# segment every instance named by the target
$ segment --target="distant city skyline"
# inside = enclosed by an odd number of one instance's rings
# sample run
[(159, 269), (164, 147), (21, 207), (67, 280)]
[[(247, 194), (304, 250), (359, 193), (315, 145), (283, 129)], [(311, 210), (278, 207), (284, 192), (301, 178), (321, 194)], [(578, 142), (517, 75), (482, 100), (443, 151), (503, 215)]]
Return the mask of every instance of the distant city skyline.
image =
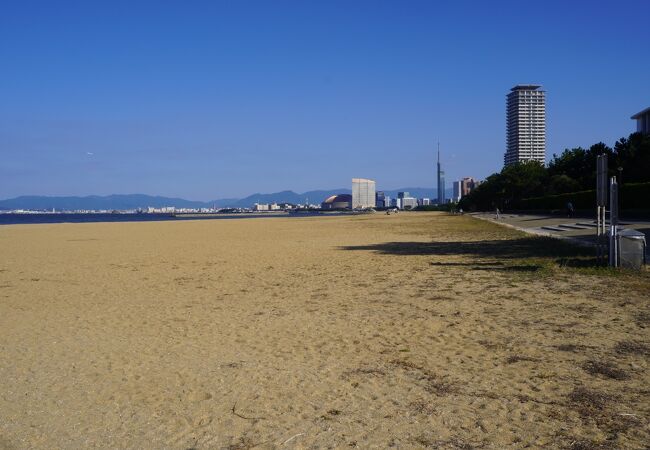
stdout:
[(506, 142), (504, 128), (504, 93), (518, 83), (539, 82), (550, 95), (547, 104), (547, 158), (568, 148), (603, 142), (610, 146), (637, 129), (630, 116), (648, 107), (650, 59), (641, 57), (647, 53), (649, 1), (619, 3), (582, 1), (527, 4), (512, 1), (439, 4), (422, 1), (245, 3), (204, 2), (180, 3), (13, 2), (2, 6), (0, 36), (0, 197), (4, 199), (24, 195), (79, 196), (141, 193), (204, 200), (243, 197), (255, 192), (306, 191), (345, 186), (359, 173), (376, 180), (383, 191), (402, 186), (436, 187), (436, 146), (440, 140), (447, 181), (470, 176), (481, 179), (501, 169)]

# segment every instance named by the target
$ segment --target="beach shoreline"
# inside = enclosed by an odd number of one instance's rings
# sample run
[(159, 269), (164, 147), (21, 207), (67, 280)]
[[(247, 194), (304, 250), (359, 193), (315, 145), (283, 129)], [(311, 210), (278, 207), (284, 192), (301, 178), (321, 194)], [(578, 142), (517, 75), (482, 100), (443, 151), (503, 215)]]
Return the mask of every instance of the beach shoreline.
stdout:
[(641, 448), (650, 441), (650, 408), (648, 364), (650, 307), (647, 303), (650, 288), (647, 273), (614, 275), (580, 269), (580, 251), (576, 258), (519, 232), (473, 218), (432, 212), (262, 220), (196, 220), (145, 222), (16, 225), (0, 228), (0, 380), (0, 448), (254, 448), (389, 447), (414, 448), (503, 447), (561, 448), (608, 443), (617, 448)]

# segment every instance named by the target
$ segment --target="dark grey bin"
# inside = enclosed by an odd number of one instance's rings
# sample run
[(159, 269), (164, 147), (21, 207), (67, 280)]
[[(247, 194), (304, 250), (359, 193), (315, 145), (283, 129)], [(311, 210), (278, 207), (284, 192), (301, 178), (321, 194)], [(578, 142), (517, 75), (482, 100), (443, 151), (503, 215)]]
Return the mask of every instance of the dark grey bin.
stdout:
[(631, 229), (624, 229), (617, 232), (618, 248), (618, 255), (619, 267), (631, 269), (641, 269), (646, 262), (646, 238), (643, 232)]

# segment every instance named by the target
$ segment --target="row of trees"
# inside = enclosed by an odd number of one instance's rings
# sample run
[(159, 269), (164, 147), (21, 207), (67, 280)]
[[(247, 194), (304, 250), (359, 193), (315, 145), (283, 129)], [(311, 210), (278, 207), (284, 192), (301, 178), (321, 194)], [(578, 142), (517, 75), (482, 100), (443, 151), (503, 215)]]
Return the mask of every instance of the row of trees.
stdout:
[(532, 161), (506, 166), (498, 173), (491, 175), (476, 189), (462, 199), (459, 206), (467, 210), (489, 210), (498, 207), (502, 209), (516, 208), (519, 201), (523, 199), (590, 190), (596, 189), (596, 165), (597, 155), (608, 154), (609, 172), (610, 176), (618, 176), (619, 182), (630, 183), (650, 182), (650, 136), (639, 133), (633, 133), (627, 138), (620, 138), (612, 149), (603, 143), (597, 143), (586, 149), (580, 147), (566, 150), (559, 155), (554, 154), (548, 166)]

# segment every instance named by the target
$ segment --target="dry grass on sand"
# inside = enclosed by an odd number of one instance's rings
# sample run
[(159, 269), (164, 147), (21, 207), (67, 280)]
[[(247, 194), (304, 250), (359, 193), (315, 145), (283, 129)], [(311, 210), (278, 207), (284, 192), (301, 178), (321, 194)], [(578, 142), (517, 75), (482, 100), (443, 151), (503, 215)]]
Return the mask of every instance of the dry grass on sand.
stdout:
[(345, 217), (9, 226), (0, 227), (0, 448), (341, 448), (629, 448), (646, 448), (650, 440), (650, 379), (649, 375), (650, 277), (591, 268), (591, 256), (557, 241), (531, 237), (474, 219), (434, 213)]

